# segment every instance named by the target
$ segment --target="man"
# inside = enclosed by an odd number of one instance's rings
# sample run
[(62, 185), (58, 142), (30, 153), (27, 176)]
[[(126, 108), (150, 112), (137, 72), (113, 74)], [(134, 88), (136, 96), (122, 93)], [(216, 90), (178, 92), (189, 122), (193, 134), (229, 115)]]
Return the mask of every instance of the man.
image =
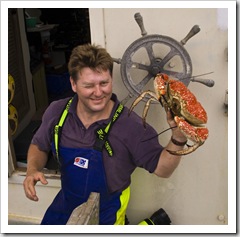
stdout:
[[(24, 182), (24, 188), (26, 196), (33, 201), (38, 201), (35, 188), (35, 184), (39, 181), (43, 184), (48, 184), (42, 171), (46, 164), (50, 149), (59, 162), (61, 174), (61, 189), (46, 212), (41, 224), (66, 224), (74, 208), (78, 206), (87, 200), (91, 191), (100, 193), (100, 224), (124, 224), (126, 211), (130, 195), (130, 176), (136, 167), (141, 167), (160, 177), (169, 177), (178, 165), (181, 158), (170, 154), (167, 150), (181, 150), (186, 143), (186, 139), (176, 126), (170, 112), (167, 112), (167, 119), (170, 127), (174, 127), (172, 131), (172, 138), (165, 149), (159, 144), (156, 131), (148, 124), (144, 127), (141, 119), (134, 111), (128, 116), (129, 109), (119, 103), (116, 95), (112, 93), (112, 80), (113, 60), (106, 50), (98, 46), (88, 44), (74, 48), (71, 55), (68, 66), (72, 90), (77, 94), (70, 100), (68, 98), (53, 102), (44, 113), (41, 126), (33, 137), (28, 153), (27, 173)], [(148, 141), (142, 140), (156, 136)]]

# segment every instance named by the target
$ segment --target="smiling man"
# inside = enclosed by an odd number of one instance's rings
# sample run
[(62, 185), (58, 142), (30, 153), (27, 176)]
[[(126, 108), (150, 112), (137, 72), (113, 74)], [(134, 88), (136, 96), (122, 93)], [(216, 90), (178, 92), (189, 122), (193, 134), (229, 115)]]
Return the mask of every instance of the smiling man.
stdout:
[[(178, 165), (182, 157), (169, 154), (166, 150), (181, 150), (186, 143), (186, 139), (176, 126), (170, 112), (167, 112), (167, 120), (172, 130), (172, 138), (165, 148), (159, 144), (156, 131), (148, 124), (144, 127), (141, 119), (134, 111), (128, 116), (129, 109), (121, 104), (112, 90), (112, 80), (113, 60), (103, 47), (88, 44), (79, 46), (73, 49), (68, 66), (72, 90), (77, 94), (72, 98), (67, 98), (52, 102), (43, 115), (42, 124), (34, 136), (30, 145), (28, 153), (27, 173), (23, 184), (26, 196), (31, 200), (38, 201), (35, 186), (39, 180), (42, 184), (48, 184), (42, 171), (47, 162), (49, 152), (52, 151), (54, 157), (58, 160), (61, 174), (61, 189), (45, 213), (41, 225), (62, 225), (66, 224), (73, 210), (82, 203), (86, 202), (91, 192), (100, 192), (100, 202), (99, 225), (125, 224), (125, 215), (130, 196), (131, 175), (137, 166), (160, 177), (169, 177)], [(146, 142), (142, 141), (147, 137), (156, 137)]]
[(76, 78), (72, 78), (70, 79), (73, 91), (77, 93), (79, 102), (77, 106), (77, 114), (83, 123), (86, 128), (90, 125), (97, 120), (102, 119), (106, 119), (110, 116), (114, 103), (111, 99), (112, 93), (112, 78), (109, 71), (103, 71), (93, 70), (89, 68), (83, 68), (79, 73)]

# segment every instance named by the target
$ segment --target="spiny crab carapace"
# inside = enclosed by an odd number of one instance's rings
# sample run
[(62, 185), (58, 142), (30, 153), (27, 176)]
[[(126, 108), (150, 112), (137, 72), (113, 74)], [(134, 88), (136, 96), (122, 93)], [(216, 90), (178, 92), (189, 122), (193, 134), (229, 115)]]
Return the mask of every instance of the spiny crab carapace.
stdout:
[(185, 149), (177, 151), (167, 151), (174, 155), (185, 155), (190, 153), (196, 150), (200, 146), (204, 143), (208, 136), (208, 129), (204, 126), (207, 122), (207, 114), (205, 110), (192, 93), (181, 81), (168, 77), (168, 75), (162, 73), (158, 73), (154, 79), (154, 85), (155, 93), (151, 91), (145, 91), (137, 97), (130, 108), (129, 113), (133, 110), (136, 105), (147, 95), (151, 96), (146, 103), (143, 113), (143, 122), (145, 127), (147, 113), (151, 102), (154, 101), (159, 101), (165, 109), (170, 109), (174, 117), (174, 119), (178, 127), (181, 131), (187, 138), (193, 142), (192, 146), (188, 145)]

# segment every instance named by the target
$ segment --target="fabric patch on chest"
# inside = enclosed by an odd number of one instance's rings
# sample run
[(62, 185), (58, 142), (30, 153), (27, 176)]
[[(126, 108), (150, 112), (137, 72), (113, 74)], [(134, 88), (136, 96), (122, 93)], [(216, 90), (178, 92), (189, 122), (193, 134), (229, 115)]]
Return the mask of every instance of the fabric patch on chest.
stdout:
[(74, 161), (74, 165), (75, 165), (81, 168), (88, 169), (88, 166), (89, 160), (85, 158), (81, 157), (76, 157)]

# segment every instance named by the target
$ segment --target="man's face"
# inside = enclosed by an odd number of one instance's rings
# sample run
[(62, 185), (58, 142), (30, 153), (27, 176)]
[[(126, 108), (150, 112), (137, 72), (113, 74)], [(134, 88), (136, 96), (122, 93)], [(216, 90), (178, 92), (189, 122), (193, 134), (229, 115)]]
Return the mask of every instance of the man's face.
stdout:
[(112, 78), (109, 71), (94, 71), (89, 68), (85, 68), (80, 71), (78, 75), (78, 79), (75, 83), (71, 77), (70, 79), (71, 81), (72, 89), (78, 96), (78, 98), (81, 104), (87, 112), (101, 112), (106, 106), (110, 100), (112, 95)]

